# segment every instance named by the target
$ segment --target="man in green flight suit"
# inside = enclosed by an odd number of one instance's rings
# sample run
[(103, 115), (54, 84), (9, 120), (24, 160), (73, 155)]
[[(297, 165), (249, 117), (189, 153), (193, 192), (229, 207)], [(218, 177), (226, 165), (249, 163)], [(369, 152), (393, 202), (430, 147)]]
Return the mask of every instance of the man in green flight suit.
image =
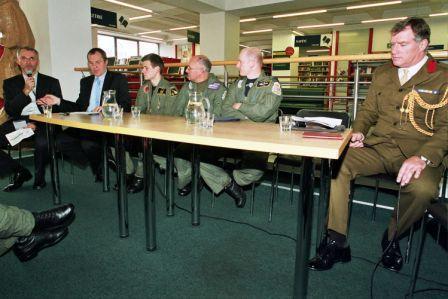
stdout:
[[(190, 59), (186, 71), (189, 82), (184, 84), (178, 96), (177, 103), (177, 113), (184, 112), (189, 99), (189, 95), (193, 92), (198, 92), (202, 93), (203, 97), (208, 99), (210, 107), (205, 107), (208, 111), (216, 116), (221, 114), (222, 103), (226, 94), (226, 89), (224, 84), (211, 72), (212, 64), (206, 55), (196, 55)], [(180, 196), (187, 196), (191, 191), (191, 162), (186, 159), (175, 159), (175, 164), (178, 175), (178, 192)], [(184, 157), (188, 156), (191, 151), (191, 146), (184, 144), (176, 152)], [(205, 163), (200, 163), (200, 170), (201, 174), (208, 173), (208, 165)], [(200, 155), (205, 157), (206, 152), (203, 148), (201, 151), (205, 153)], [(207, 101), (204, 101), (204, 105), (207, 106)]]
[[(246, 48), (241, 51), (237, 65), (241, 78), (235, 81), (229, 88), (225, 99), (222, 106), (222, 116), (235, 118), (257, 122), (275, 122), (278, 114), (278, 110), (282, 97), (280, 84), (277, 78), (265, 75), (262, 70), (263, 61), (261, 51), (257, 48)], [(223, 169), (214, 165), (207, 164), (207, 172), (201, 171), (202, 177), (209, 187), (217, 194), (224, 190), (227, 193), (235, 200), (236, 206), (240, 208), (244, 207), (246, 201), (246, 197), (242, 187), (250, 184), (259, 180), (263, 175), (268, 156), (267, 154), (251, 152), (242, 152), (242, 168), (233, 171), (232, 177)]]
[[(367, 96), (354, 123), (350, 146), (335, 177), (331, 182), (329, 212), (327, 228), (327, 238), (320, 244), (318, 253), (308, 264), (309, 268), (315, 270), (328, 270), (337, 262), (347, 262), (351, 260), (350, 248), (347, 243), (348, 204), (350, 181), (357, 177), (385, 173), (396, 175), (400, 196), (382, 240), (382, 263), (385, 268), (394, 271), (400, 271), (404, 262), (399, 247), (399, 239), (411, 226), (423, 216), (430, 203), (438, 194), (437, 190), (444, 167), (442, 162), (448, 153), (448, 68), (441, 63), (437, 63), (427, 52), (430, 39), (430, 28), (424, 19), (412, 17), (396, 23), (391, 30), (391, 61), (375, 70)], [(375, 126), (371, 135), (366, 136), (371, 126)]]
[[(182, 112), (176, 112), (178, 89), (162, 76), (164, 65), (162, 58), (156, 54), (149, 54), (144, 56), (141, 60), (143, 66), (142, 71), (145, 81), (139, 89), (136, 100), (136, 104), (140, 109), (142, 113), (147, 114), (168, 115), (179, 116), (183, 114)], [(143, 166), (142, 159), (139, 157), (132, 181), (127, 188), (129, 193), (136, 193), (142, 191), (144, 187), (143, 180)], [(161, 157), (165, 151), (166, 143), (162, 141), (153, 141), (154, 160), (161, 165), (165, 165), (165, 158)], [(132, 160), (127, 158), (126, 165), (134, 165)]]

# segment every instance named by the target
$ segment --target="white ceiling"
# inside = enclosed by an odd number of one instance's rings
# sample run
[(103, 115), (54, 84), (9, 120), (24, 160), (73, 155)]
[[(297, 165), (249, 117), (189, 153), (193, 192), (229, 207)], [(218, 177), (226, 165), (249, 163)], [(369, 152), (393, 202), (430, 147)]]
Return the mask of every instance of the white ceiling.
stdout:
[[(306, 34), (318, 34), (331, 32), (332, 28), (312, 29), (296, 29), (297, 26), (343, 22), (348, 25), (339, 28), (345, 30), (367, 28), (375, 26), (371, 24), (361, 24), (361, 20), (388, 18), (406, 16), (419, 16), (426, 17), (430, 14), (448, 12), (448, 0), (404, 0), (402, 4), (352, 10), (346, 10), (347, 6), (386, 1), (317, 0), (308, 1), (298, 0), (161, 0), (156, 1), (148, 0), (122, 0), (120, 1), (150, 9), (154, 12), (152, 18), (130, 21), (128, 27), (117, 30), (128, 34), (136, 34), (141, 32), (162, 30), (162, 32), (147, 35), (168, 41), (174, 39), (186, 37), (186, 30), (174, 31), (169, 31), (170, 28), (199, 25), (199, 13), (208, 13), (224, 11), (238, 16), (242, 19), (256, 17), (258, 21), (239, 24), (241, 31), (247, 31), (263, 29), (283, 30), (287, 29), (300, 31)], [(145, 12), (100, 0), (91, 0), (91, 5), (94, 7), (115, 12), (126, 17), (134, 17), (147, 14)], [(271, 48), (272, 32), (257, 34), (241, 35), (240, 42), (251, 46), (257, 46), (263, 48)], [(291, 17), (278, 19), (273, 19), (272, 15), (277, 14), (310, 11), (323, 8), (327, 9), (327, 13)], [(191, 30), (200, 31), (199, 27)], [(448, 20), (448, 16), (438, 17), (444, 18)]]

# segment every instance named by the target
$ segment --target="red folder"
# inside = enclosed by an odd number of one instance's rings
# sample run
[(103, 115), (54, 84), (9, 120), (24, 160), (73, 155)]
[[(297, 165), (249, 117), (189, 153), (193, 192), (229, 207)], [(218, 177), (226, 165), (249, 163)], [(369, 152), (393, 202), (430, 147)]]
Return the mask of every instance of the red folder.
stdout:
[(306, 138), (329, 139), (342, 140), (342, 134), (338, 133), (324, 132), (317, 132), (307, 131), (303, 133), (303, 137)]

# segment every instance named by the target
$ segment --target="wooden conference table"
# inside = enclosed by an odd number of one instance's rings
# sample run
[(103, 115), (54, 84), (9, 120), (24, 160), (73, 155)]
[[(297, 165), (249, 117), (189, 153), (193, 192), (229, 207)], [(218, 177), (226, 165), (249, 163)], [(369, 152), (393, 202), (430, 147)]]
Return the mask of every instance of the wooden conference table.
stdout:
[[(247, 121), (235, 122), (217, 122), (212, 129), (206, 129), (193, 125), (188, 125), (184, 118), (143, 114), (139, 119), (132, 119), (129, 113), (125, 113), (122, 120), (112, 120), (104, 119), (100, 115), (54, 114), (49, 118), (42, 115), (30, 115), (31, 120), (47, 123), (50, 148), (52, 181), (54, 194), (53, 198), (55, 203), (60, 203), (60, 196), (57, 160), (54, 153), (53, 125), (58, 125), (114, 134), (117, 147), (117, 163), (119, 226), (121, 238), (128, 236), (127, 194), (125, 186), (125, 164), (123, 144), (123, 136), (133, 136), (143, 138), (144, 151), (145, 197), (145, 209), (146, 243), (148, 250), (156, 250), (154, 171), (150, 139), (165, 140), (171, 142), (187, 143), (192, 145), (192, 166), (193, 170), (191, 202), (192, 210), (192, 225), (200, 225), (200, 202), (198, 186), (199, 174), (199, 161), (197, 145), (210, 146), (253, 151), (302, 156), (301, 191), (299, 195), (297, 215), (297, 235), (294, 286), (294, 297), (305, 297), (308, 283), (308, 271), (307, 264), (310, 246), (312, 220), (313, 190), (314, 177), (313, 172), (313, 158), (320, 158), (327, 162), (339, 158), (349, 142), (351, 131), (347, 130), (342, 134), (343, 140), (306, 139), (302, 137), (302, 132), (296, 131), (284, 133), (279, 131), (279, 124), (265, 123), (256, 123)], [(172, 147), (168, 148), (167, 170), (168, 176), (173, 173), (172, 152)], [(322, 182), (328, 182), (326, 186), (321, 185), (321, 197), (328, 187), (329, 181), (328, 176)], [(328, 163), (321, 163), (327, 167), (323, 169), (328, 175)], [(170, 201), (168, 209), (174, 206)], [(172, 184), (168, 189), (173, 189)]]

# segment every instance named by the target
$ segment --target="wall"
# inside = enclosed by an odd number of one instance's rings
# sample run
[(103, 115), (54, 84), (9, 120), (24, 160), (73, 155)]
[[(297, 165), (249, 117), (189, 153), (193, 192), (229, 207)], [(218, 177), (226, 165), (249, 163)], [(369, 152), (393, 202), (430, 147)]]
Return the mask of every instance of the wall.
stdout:
[[(443, 44), (445, 50), (448, 49), (448, 21), (446, 17), (436, 17), (424, 19), (428, 22), (431, 29), (431, 44), (435, 45), (438, 44), (438, 45)], [(372, 52), (385, 51), (391, 50), (387, 48), (387, 44), (389, 43), (391, 35), (390, 34), (390, 30), (394, 23), (388, 23), (375, 26), (374, 30), (373, 39)]]
[(76, 100), (79, 93), (79, 81), (81, 77), (81, 73), (74, 71), (74, 67), (86, 66), (86, 53), (92, 46), (92, 40), (90, 22), (90, 0), (79, 0), (75, 1), (67, 0), (20, 0), (19, 4), (27, 17), (36, 40), (36, 47), (40, 54), (40, 71), (56, 78), (60, 81), (64, 98), (68, 100)]
[(159, 46), (159, 50), (160, 54), (158, 54), (162, 57), (175, 58), (176, 56), (175, 50), (175, 46), (173, 45), (169, 45), (164, 43), (160, 43)]

